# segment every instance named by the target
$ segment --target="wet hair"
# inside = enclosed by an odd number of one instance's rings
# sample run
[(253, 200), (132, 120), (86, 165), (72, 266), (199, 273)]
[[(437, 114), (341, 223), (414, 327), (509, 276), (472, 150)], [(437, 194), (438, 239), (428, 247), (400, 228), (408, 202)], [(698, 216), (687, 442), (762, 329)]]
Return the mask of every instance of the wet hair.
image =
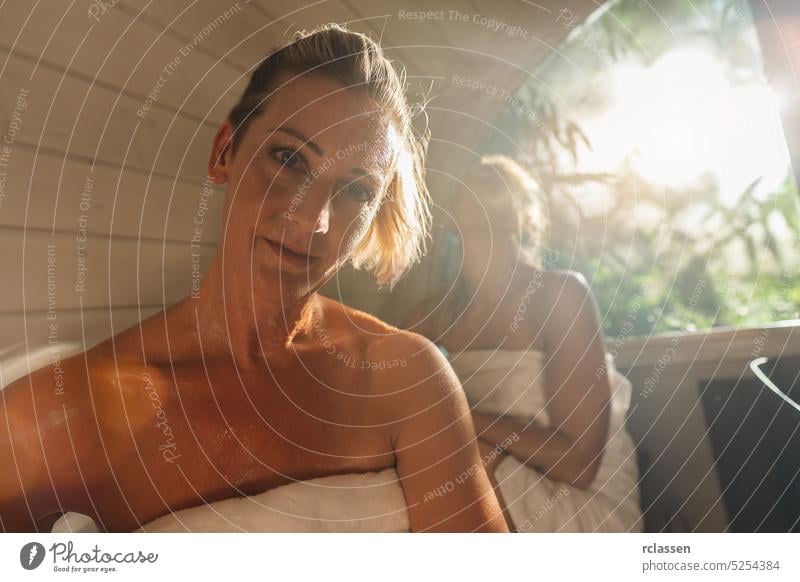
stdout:
[(392, 285), (425, 254), (431, 221), (429, 193), (425, 183), (424, 166), (428, 140), (427, 131), (421, 134), (414, 130), (412, 108), (406, 99), (405, 73), (398, 73), (379, 45), (367, 36), (334, 24), (328, 24), (307, 32), (296, 32), (292, 41), (267, 55), (253, 72), (248, 85), (237, 104), (227, 116), (233, 130), (231, 149), (234, 155), (249, 125), (267, 106), (278, 77), (283, 73), (320, 75), (338, 82), (350, 90), (363, 91), (392, 119), (401, 138), (401, 145), (375, 218), (351, 255), (353, 266), (373, 272), (381, 286)]

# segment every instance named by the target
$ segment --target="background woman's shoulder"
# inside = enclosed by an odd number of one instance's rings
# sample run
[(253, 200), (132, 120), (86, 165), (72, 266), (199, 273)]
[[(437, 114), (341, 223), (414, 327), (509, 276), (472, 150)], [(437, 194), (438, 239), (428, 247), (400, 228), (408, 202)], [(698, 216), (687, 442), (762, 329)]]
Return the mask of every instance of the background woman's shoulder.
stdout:
[(552, 302), (556, 302), (560, 300), (577, 300), (582, 301), (591, 295), (591, 291), (590, 286), (585, 277), (580, 272), (568, 270), (543, 270), (538, 271), (541, 285), (546, 291)]

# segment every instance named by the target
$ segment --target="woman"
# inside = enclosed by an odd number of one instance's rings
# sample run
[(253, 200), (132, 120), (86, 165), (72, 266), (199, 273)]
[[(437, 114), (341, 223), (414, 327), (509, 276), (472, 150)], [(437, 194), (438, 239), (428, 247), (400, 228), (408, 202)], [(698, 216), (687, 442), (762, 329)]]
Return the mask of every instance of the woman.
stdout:
[(509, 522), (517, 531), (628, 531), (640, 529), (636, 465), (631, 440), (624, 430), (624, 419), (630, 395), (630, 386), (607, 361), (595, 303), (583, 277), (575, 273), (544, 270), (541, 265), (541, 242), (546, 225), (541, 197), (534, 181), (514, 160), (501, 156), (486, 157), (468, 173), (450, 208), (457, 238), (463, 247), (463, 262), (452, 286), (412, 310), (408, 326), (438, 343), (449, 358), (470, 399), (481, 453)]
[(378, 45), (366, 37), (331, 24), (304, 35), (266, 57), (253, 73), (247, 89), (215, 136), (208, 166), (209, 178), (226, 186), (222, 243), (197, 293), (62, 365), (65, 388), (59, 396), (50, 368), (40, 370), (4, 389), (0, 418), (0, 517), (4, 531), (48, 530), (62, 511), (75, 511), (92, 517), (106, 531), (129, 531), (174, 511), (237, 496), (257, 494), (289, 483), (338, 475), (396, 469), (407, 507), (409, 527), (415, 531), (506, 531), (488, 479), (482, 470), (444, 496), (428, 494), (480, 463), (466, 401), (452, 372), (433, 344), (319, 295), (316, 291), (348, 261), (373, 271), (381, 284), (390, 284), (421, 255), (427, 222), (426, 190), (423, 181), (423, 143), (414, 136), (402, 82)]

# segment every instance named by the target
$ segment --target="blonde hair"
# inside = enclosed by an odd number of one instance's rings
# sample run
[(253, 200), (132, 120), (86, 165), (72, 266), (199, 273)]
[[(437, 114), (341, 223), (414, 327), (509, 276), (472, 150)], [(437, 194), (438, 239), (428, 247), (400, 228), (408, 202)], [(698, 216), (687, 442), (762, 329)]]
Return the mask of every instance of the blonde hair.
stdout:
[(513, 207), (518, 219), (518, 230), (515, 234), (523, 260), (532, 266), (541, 267), (542, 261), (541, 253), (549, 223), (544, 196), (536, 180), (518, 162), (504, 155), (488, 155), (481, 158), (480, 164), (470, 169), (468, 174), (492, 184), (498, 191), (510, 193)]
[(307, 32), (297, 32), (290, 43), (270, 53), (253, 72), (248, 85), (239, 102), (228, 115), (228, 120), (233, 128), (232, 151), (235, 152), (250, 122), (260, 114), (280, 73), (317, 74), (336, 80), (348, 88), (367, 91), (371, 98), (389, 113), (396, 124), (402, 144), (376, 216), (351, 255), (352, 266), (372, 271), (381, 286), (392, 285), (425, 254), (431, 221), (428, 190), (425, 183), (424, 164), (428, 139), (427, 131), (420, 136), (414, 131), (412, 110), (405, 97), (405, 74), (398, 74), (390, 60), (385, 57), (380, 46), (368, 37), (334, 24), (328, 24)]

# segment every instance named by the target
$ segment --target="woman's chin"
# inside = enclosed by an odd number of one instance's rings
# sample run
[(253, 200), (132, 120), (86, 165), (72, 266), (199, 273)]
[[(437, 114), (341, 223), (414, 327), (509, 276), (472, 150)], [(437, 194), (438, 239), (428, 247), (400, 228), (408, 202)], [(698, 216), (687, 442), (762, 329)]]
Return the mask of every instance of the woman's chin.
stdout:
[(273, 303), (279, 301), (283, 304), (292, 303), (306, 296), (313, 290), (319, 287), (319, 275), (312, 271), (281, 270), (269, 267), (264, 267), (258, 270), (258, 275), (252, 278), (252, 291), (255, 298)]

